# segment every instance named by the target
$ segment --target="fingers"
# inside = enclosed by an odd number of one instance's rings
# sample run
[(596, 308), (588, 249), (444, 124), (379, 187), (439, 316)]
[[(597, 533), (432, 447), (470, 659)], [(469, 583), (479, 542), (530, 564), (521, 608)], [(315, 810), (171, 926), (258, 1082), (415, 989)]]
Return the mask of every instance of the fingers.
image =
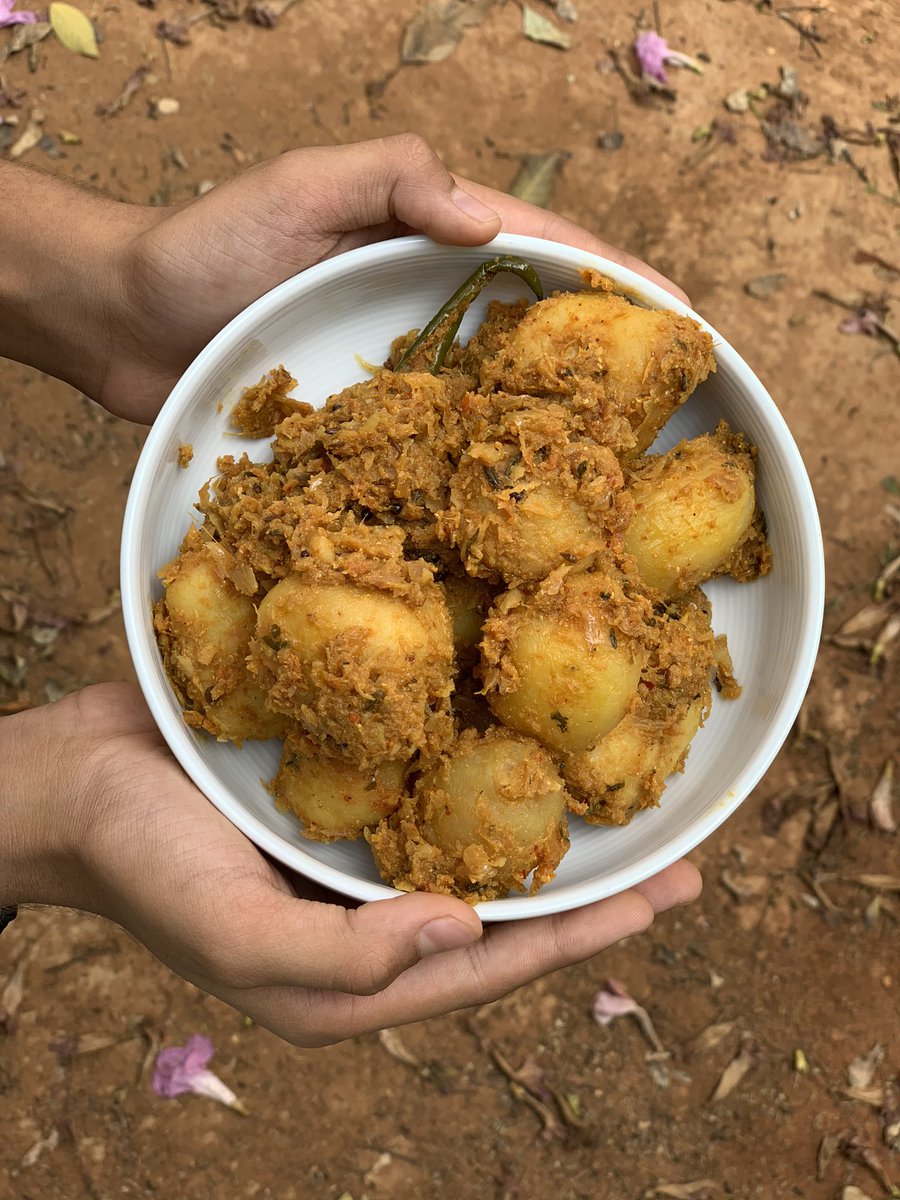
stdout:
[(635, 887), (650, 903), (657, 914), (677, 906), (690, 903), (698, 898), (702, 889), (702, 878), (698, 870), (689, 862), (682, 860)]
[[(343, 147), (302, 151), (283, 156), (282, 164), (296, 174), (298, 202), (313, 206), (305, 219), (336, 234), (357, 230), (378, 230), (386, 237), (392, 224), (415, 229), (444, 244), (477, 245), (492, 239), (500, 230), (500, 218), (490, 206), (459, 186), (423, 138), (408, 134)], [(314, 195), (304, 180), (317, 179)]]
[(382, 991), (370, 996), (304, 993), (291, 989), (273, 989), (257, 999), (265, 1006), (264, 1023), (288, 1039), (304, 1045), (323, 1045), (384, 1027), (412, 1022), (492, 1001), (549, 972), (587, 959), (618, 941), (648, 928), (655, 915), (651, 903), (636, 891), (630, 891), (575, 911), (490, 927), (482, 940), (465, 949), (419, 962)]
[(689, 305), (690, 300), (686, 293), (669, 279), (641, 260), (601, 240), (579, 226), (558, 214), (535, 207), (514, 197), (459, 177), (457, 183), (474, 197), (498, 213), (502, 221), (503, 231), (548, 239), (582, 249), (609, 259), (632, 270), (665, 289), (678, 299)]
[(369, 903), (350, 910), (338, 905), (304, 901), (266, 887), (255, 903), (251, 898), (239, 918), (240, 926), (232, 930), (231, 962), (224, 964), (223, 974), (236, 987), (253, 987), (277, 985), (328, 990), (364, 996), (382, 992), (402, 973), (429, 956), (467, 947), (482, 936), (481, 922), (470, 906), (451, 897), (415, 893), (401, 897)]

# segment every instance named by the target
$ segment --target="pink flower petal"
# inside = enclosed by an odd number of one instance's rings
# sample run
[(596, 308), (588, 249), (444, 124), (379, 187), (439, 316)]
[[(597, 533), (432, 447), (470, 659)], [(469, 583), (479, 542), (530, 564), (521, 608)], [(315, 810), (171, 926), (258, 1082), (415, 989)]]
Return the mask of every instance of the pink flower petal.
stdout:
[(185, 1046), (162, 1049), (157, 1056), (152, 1085), (157, 1094), (165, 1098), (173, 1098), (181, 1093), (194, 1091), (194, 1080), (198, 1073), (203, 1072), (214, 1053), (214, 1048), (210, 1039), (202, 1035), (195, 1035), (190, 1038)]
[(192, 1035), (184, 1046), (170, 1047), (161, 1050), (157, 1056), (152, 1083), (154, 1091), (163, 1098), (172, 1098), (187, 1092), (208, 1097), (246, 1116), (247, 1110), (231, 1089), (214, 1073), (207, 1068), (207, 1064), (214, 1054), (214, 1046), (210, 1039), (203, 1035)]
[(609, 979), (605, 988), (598, 992), (593, 1003), (593, 1017), (601, 1025), (608, 1025), (616, 1018), (623, 1015), (634, 1014), (639, 1008), (638, 1004), (627, 992), (623, 985), (614, 979)]
[(671, 52), (665, 39), (652, 30), (645, 30), (638, 35), (634, 44), (634, 51), (643, 73), (663, 84), (667, 82), (665, 64)]
[(35, 13), (27, 10), (13, 11), (14, 0), (0, 0), (0, 28), (12, 26), (18, 24), (34, 24), (38, 20)]

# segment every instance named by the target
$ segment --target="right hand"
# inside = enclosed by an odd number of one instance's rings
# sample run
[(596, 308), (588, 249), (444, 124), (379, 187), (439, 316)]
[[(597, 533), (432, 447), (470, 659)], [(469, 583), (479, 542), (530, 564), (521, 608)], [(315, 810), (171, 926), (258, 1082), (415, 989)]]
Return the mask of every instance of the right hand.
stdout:
[(657, 912), (694, 899), (701, 889), (698, 872), (681, 862), (630, 891), (571, 912), (483, 928), (472, 907), (453, 897), (416, 893), (354, 907), (303, 899), (284, 876), (191, 783), (166, 747), (136, 685), (113, 684), (91, 687), (56, 704), (0, 719), (0, 759), (5, 800), (0, 819), (0, 903), (26, 902), (62, 905), (96, 913), (120, 924), (174, 971), (296, 1045), (314, 1046), (488, 1002), (552, 970), (589, 958), (621, 939), (647, 929)]

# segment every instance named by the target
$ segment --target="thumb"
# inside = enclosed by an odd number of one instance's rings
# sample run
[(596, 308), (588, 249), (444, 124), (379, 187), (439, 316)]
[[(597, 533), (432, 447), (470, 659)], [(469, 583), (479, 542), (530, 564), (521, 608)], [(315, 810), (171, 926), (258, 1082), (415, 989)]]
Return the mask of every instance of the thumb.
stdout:
[(371, 996), (387, 987), (397, 976), (422, 959), (438, 953), (470, 946), (482, 936), (481, 922), (471, 907), (462, 901), (434, 894), (412, 893), (400, 897), (371, 902), (350, 910), (338, 905), (298, 900), (282, 891), (268, 891), (264, 912), (255, 904), (249, 921), (247, 955), (236, 973), (245, 976), (247, 963), (252, 963), (252, 979), (240, 978), (243, 986), (294, 986)]
[[(477, 245), (492, 239), (500, 230), (502, 220), (495, 210), (459, 185), (424, 138), (411, 134), (405, 134), (346, 146), (296, 152), (309, 160), (316, 155), (327, 156), (327, 168), (322, 171), (327, 193), (314, 197), (321, 218), (335, 234), (394, 224), (423, 233), (442, 244)], [(307, 179), (317, 176), (311, 161), (306, 161), (304, 174)]]

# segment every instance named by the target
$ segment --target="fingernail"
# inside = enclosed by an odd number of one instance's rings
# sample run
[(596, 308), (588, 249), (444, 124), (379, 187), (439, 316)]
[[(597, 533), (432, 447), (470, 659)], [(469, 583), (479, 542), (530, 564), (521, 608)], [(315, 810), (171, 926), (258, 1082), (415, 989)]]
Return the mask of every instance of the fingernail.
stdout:
[(446, 917), (433, 920), (422, 927), (417, 937), (417, 947), (420, 957), (426, 957), (434, 954), (462, 948), (471, 945), (478, 937), (478, 933), (470, 927), (451, 917)]
[(468, 216), (480, 222), (496, 221), (500, 216), (492, 209), (474, 197), (457, 186), (454, 186), (450, 194), (451, 201), (463, 212)]

